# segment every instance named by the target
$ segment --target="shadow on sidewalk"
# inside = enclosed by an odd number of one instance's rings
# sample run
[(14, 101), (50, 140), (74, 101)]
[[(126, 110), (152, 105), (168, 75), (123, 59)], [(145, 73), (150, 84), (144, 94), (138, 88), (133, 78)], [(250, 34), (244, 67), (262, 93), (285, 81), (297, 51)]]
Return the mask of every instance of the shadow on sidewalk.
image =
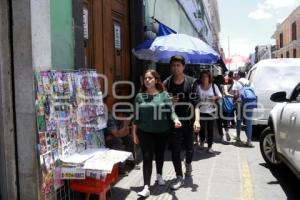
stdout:
[[(171, 198), (175, 200), (179, 199), (175, 196), (175, 192), (170, 189), (170, 186), (173, 181), (174, 180), (168, 180), (164, 186), (160, 186), (156, 184), (155, 185), (151, 185), (150, 188), (151, 197), (157, 197), (163, 194), (167, 193), (171, 195), (172, 195), (173, 198)], [(130, 189), (135, 192), (137, 193), (143, 190), (143, 186), (139, 186), (137, 187), (131, 187)], [(147, 198), (141, 197), (140, 198), (137, 194), (138, 199), (137, 197), (138, 200), (146, 199)]]
[(191, 177), (185, 177), (185, 186), (184, 184), (183, 188), (191, 188), (191, 192), (197, 192), (198, 190), (199, 185), (195, 184), (194, 185), (193, 178)]
[[(193, 183), (193, 178), (191, 177), (184, 179), (185, 183), (184, 186), (183, 186), (177, 190), (173, 190), (171, 189), (171, 185), (175, 179), (166, 181), (166, 183), (164, 186), (160, 186), (156, 184), (151, 186), (150, 188), (151, 196), (153, 197), (157, 197), (166, 193), (170, 194), (172, 196), (172, 200), (179, 200), (177, 196), (176, 197), (176, 192), (180, 191), (180, 189), (185, 188), (191, 188), (191, 192), (197, 192), (199, 187), (198, 185)], [(143, 186), (140, 186), (136, 187), (132, 187), (130, 188), (131, 190), (136, 192), (137, 193), (143, 189)], [(138, 200), (145, 199), (144, 197), (139, 197)]]
[(299, 200), (300, 198), (300, 191), (299, 189), (300, 181), (296, 176), (288, 167), (284, 165), (277, 168), (272, 168), (267, 166), (266, 163), (260, 163), (259, 165), (263, 167), (268, 168), (272, 174), (276, 179), (276, 181), (272, 181), (267, 184), (271, 185), (278, 184), (282, 188), (285, 193), (288, 200)]
[(113, 186), (111, 189), (111, 197), (107, 199), (126, 199), (130, 192), (130, 191), (131, 190), (127, 189), (122, 188)]
[[(195, 162), (201, 160), (208, 159), (216, 156), (222, 153), (219, 151), (214, 151), (214, 153), (212, 154), (207, 152), (206, 150), (207, 148), (200, 149), (202, 148), (200, 148), (195, 145), (194, 147), (193, 162)], [(165, 154), (165, 158), (164, 161), (171, 161), (172, 163), (172, 155), (170, 150), (166, 150)], [(181, 157), (184, 161), (185, 155), (185, 151), (182, 151), (181, 153)]]
[(223, 152), (218, 151), (214, 151), (214, 153), (209, 153), (207, 152), (207, 148), (201, 148), (197, 146), (195, 148), (194, 146), (194, 151), (193, 162), (196, 162), (201, 160), (208, 159), (219, 155)]

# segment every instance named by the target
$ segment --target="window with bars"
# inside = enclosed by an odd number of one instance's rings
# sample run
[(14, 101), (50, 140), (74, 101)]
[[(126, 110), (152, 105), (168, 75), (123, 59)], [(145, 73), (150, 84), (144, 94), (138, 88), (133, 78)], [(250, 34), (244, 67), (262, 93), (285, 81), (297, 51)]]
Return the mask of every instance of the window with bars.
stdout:
[(292, 41), (297, 40), (297, 26), (295, 21), (293, 24), (292, 22)]
[(286, 58), (289, 58), (290, 56), (289, 51), (287, 51), (286, 54)]
[(293, 58), (296, 58), (297, 56), (297, 49), (293, 49)]
[(280, 48), (284, 47), (283, 46), (283, 33), (280, 33), (280, 37), (279, 35), (280, 39)]

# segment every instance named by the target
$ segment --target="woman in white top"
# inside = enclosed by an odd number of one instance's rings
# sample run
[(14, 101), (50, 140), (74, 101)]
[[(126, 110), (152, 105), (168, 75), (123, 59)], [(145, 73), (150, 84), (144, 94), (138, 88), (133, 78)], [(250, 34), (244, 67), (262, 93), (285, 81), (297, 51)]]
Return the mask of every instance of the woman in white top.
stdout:
[(217, 113), (217, 102), (221, 99), (222, 95), (220, 91), (216, 85), (212, 83), (212, 77), (209, 71), (203, 71), (200, 73), (200, 77), (195, 88), (194, 86), (194, 91), (198, 98), (198, 103), (195, 107), (195, 113), (194, 132), (200, 132), (200, 146), (204, 148), (204, 141), (207, 136), (208, 150), (207, 148), (208, 153), (213, 153), (212, 147), (213, 141), (214, 127), (214, 122), (218, 116)]

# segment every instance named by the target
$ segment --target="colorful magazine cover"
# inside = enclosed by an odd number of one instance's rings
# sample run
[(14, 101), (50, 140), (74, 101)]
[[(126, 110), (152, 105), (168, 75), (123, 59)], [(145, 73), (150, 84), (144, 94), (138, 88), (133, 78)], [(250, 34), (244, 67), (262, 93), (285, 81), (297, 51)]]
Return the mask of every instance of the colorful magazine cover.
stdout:
[(44, 132), (40, 133), (39, 134), (40, 153), (42, 155), (46, 153), (47, 153), (47, 148), (46, 133)]

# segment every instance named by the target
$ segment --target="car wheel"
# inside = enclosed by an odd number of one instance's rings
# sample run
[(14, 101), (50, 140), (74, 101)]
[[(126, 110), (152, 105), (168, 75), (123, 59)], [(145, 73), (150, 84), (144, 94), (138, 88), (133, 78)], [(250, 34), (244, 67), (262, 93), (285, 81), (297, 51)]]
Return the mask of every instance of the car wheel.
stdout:
[(276, 146), (275, 135), (273, 131), (272, 131), (270, 127), (266, 128), (266, 130), (265, 128), (260, 137), (260, 147), (261, 153), (263, 157), (267, 164), (271, 167), (279, 167), (282, 163), (277, 154)]
[(267, 126), (263, 125), (252, 125), (252, 135), (253, 139), (258, 141), (260, 137), (260, 136), (263, 131)]

